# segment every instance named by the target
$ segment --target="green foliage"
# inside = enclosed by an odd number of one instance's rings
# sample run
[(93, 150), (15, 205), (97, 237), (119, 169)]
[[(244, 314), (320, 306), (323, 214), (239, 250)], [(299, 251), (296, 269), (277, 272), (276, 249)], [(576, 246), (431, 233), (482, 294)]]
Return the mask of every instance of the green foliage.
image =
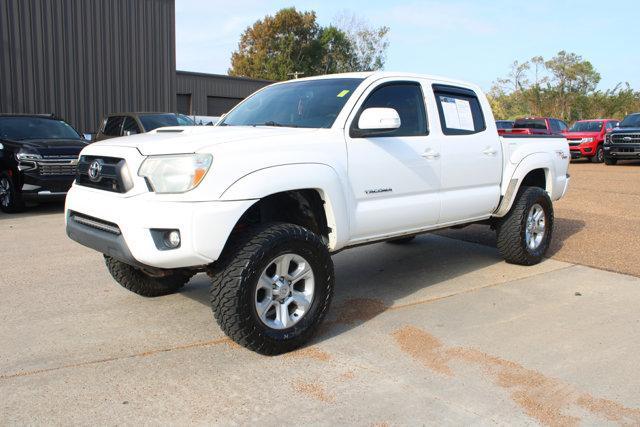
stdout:
[(578, 55), (561, 51), (556, 56), (546, 61), (539, 55), (524, 63), (514, 62), (506, 78), (498, 79), (489, 93), (490, 102), (494, 108), (495, 119), (513, 119), (525, 116), (548, 116), (560, 118), (569, 122), (582, 119), (595, 118), (622, 118), (628, 113), (640, 110), (640, 92), (635, 91), (627, 84), (619, 84), (613, 89), (602, 91), (596, 88), (600, 80), (600, 75), (589, 61), (584, 60)]
[(333, 25), (322, 27), (317, 24), (315, 12), (301, 12), (292, 7), (280, 10), (273, 16), (267, 16), (246, 29), (241, 36), (237, 50), (232, 53), (230, 75), (273, 80), (286, 80), (297, 74), (307, 76), (344, 72), (382, 69), (385, 61), (385, 53), (388, 46), (387, 37), (388, 27), (372, 29), (358, 21), (359, 27), (354, 26), (341, 28)]

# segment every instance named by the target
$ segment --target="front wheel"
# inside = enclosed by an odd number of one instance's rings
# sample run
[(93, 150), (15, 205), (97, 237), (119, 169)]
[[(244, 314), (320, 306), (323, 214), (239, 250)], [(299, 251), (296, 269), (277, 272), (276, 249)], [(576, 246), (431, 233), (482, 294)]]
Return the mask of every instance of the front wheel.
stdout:
[(155, 297), (170, 294), (176, 292), (186, 284), (195, 273), (187, 270), (168, 270), (166, 275), (160, 276), (154, 276), (142, 270), (105, 255), (105, 263), (113, 279), (125, 288), (139, 295), (147, 297)]
[(237, 343), (249, 349), (265, 355), (273, 355), (291, 351), (307, 342), (315, 332), (328, 311), (334, 288), (334, 275), (333, 264), (327, 248), (319, 236), (304, 228), (293, 224), (273, 224), (251, 230), (240, 236), (234, 236), (230, 246), (209, 273), (212, 278), (211, 303), (215, 319), (227, 336)]
[(546, 191), (538, 187), (523, 187), (519, 192), (517, 198), (508, 214), (499, 221), (497, 228), (497, 245), (501, 254), (507, 262), (522, 265), (533, 265), (539, 263), (543, 258), (549, 246), (553, 230), (554, 216), (552, 203)]
[(607, 165), (616, 165), (618, 161), (618, 159), (611, 158), (605, 157), (604, 159), (604, 163)]
[(604, 150), (602, 145), (598, 145), (596, 151), (595, 155), (590, 158), (591, 162), (594, 163), (602, 163), (604, 160)]
[(25, 206), (20, 193), (15, 184), (13, 178), (3, 171), (0, 175), (0, 210), (6, 213), (16, 213), (24, 210)]

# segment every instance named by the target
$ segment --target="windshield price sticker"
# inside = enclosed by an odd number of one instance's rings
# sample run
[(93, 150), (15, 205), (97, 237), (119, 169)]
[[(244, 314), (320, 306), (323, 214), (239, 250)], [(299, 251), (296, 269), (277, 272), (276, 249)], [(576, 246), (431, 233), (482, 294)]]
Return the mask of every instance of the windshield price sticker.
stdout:
[(337, 96), (337, 97), (341, 98), (347, 95), (350, 91), (345, 89), (346, 90), (342, 90)]

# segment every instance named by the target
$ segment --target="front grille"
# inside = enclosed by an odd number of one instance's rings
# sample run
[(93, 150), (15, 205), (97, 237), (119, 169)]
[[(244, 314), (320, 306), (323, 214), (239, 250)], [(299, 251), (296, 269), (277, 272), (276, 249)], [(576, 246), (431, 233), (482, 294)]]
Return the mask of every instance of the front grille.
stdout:
[(569, 146), (578, 146), (582, 143), (579, 141), (573, 141), (569, 140)]
[(611, 141), (613, 143), (640, 143), (640, 133), (616, 133), (610, 135)]
[(103, 231), (116, 235), (120, 235), (121, 233), (120, 229), (117, 224), (106, 221), (93, 217), (75, 212), (76, 211), (70, 211), (69, 215), (69, 219), (86, 226)]
[[(76, 181), (78, 185), (99, 189), (112, 192), (125, 193), (130, 190), (133, 186), (125, 160), (120, 158), (89, 156), (81, 156), (78, 163)], [(93, 176), (89, 175), (92, 165), (97, 166), (98, 172)]]
[(76, 175), (77, 171), (77, 167), (76, 164), (45, 163), (39, 162), (38, 165), (39, 174), (43, 176), (52, 176), (65, 175), (67, 176), (72, 175)]

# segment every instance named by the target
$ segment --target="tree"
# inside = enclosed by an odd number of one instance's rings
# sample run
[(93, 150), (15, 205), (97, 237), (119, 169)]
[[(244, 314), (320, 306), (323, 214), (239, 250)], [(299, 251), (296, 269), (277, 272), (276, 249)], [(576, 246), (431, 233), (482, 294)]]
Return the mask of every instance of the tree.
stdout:
[(388, 27), (373, 29), (354, 17), (351, 24), (341, 28), (335, 25), (324, 27), (317, 25), (315, 12), (301, 12), (291, 7), (279, 11), (273, 16), (267, 16), (246, 29), (241, 36), (238, 48), (232, 55), (229, 75), (276, 80), (286, 80), (295, 73), (307, 76), (341, 72), (375, 70), (383, 67), (388, 43), (387, 39)]
[(352, 46), (353, 52), (350, 67), (350, 71), (375, 71), (383, 68), (386, 60), (386, 52), (389, 45), (388, 36), (390, 29), (385, 26), (373, 28), (364, 20), (355, 15), (345, 12), (335, 18), (336, 26), (345, 33)]
[(565, 51), (560, 51), (557, 55), (550, 60), (545, 62), (545, 67), (551, 72), (553, 81), (555, 82), (555, 92), (559, 108), (559, 114), (563, 117), (573, 116), (571, 113), (569, 104), (579, 96), (584, 95), (595, 90), (600, 80), (600, 74), (596, 72), (592, 64), (588, 61), (582, 60), (582, 57), (574, 53), (568, 53)]

